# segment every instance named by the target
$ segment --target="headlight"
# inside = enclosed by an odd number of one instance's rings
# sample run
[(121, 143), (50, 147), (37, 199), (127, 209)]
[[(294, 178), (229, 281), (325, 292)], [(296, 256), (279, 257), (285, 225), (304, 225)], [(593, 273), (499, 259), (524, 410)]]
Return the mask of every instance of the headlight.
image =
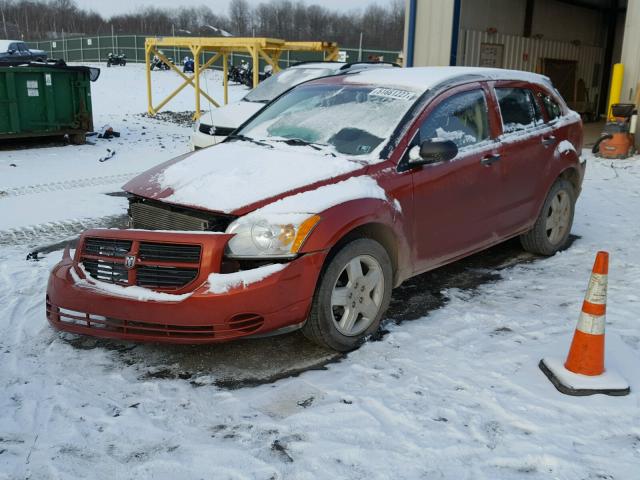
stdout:
[(270, 215), (268, 219), (249, 216), (248, 218), (240, 218), (230, 224), (225, 233), (235, 234), (228, 243), (228, 250), (227, 255), (232, 258), (240, 258), (273, 257), (286, 258), (295, 256), (300, 249), (311, 232), (320, 220), (320, 216), (299, 215)]

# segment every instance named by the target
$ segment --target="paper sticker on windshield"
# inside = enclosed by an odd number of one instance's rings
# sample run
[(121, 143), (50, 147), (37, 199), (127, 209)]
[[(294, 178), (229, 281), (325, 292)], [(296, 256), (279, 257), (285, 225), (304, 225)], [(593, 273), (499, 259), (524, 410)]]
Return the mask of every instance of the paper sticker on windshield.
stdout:
[(390, 98), (402, 100), (411, 100), (417, 95), (413, 92), (399, 89), (389, 88), (384, 88), (380, 87), (372, 90), (369, 94), (371, 96), (381, 97), (386, 98)]

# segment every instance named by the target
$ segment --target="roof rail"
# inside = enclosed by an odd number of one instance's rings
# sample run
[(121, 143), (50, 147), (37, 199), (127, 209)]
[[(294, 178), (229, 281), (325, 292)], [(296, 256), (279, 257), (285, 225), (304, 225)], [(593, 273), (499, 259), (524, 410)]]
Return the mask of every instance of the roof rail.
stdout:
[(343, 67), (342, 65), (341, 70), (344, 70), (352, 67), (356, 65), (388, 65), (394, 67), (401, 67), (400, 65), (394, 62), (374, 61), (356, 61), (358, 62), (354, 62), (346, 63)]

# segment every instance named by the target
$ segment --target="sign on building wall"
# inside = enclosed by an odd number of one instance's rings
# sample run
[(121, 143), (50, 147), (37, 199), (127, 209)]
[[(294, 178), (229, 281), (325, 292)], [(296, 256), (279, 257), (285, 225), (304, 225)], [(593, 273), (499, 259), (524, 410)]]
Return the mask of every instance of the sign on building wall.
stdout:
[(485, 43), (481, 43), (480, 49), (480, 53), (479, 66), (484, 67), (499, 68), (503, 68), (504, 44)]

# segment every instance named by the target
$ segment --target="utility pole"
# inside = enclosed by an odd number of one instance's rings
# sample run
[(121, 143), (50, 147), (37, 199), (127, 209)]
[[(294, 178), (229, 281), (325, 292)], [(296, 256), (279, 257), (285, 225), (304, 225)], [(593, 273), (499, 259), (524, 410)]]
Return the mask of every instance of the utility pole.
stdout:
[(360, 32), (359, 42), (359, 46), (358, 61), (361, 62), (362, 60), (362, 52), (363, 36), (363, 32)]
[[(178, 59), (177, 58), (176, 48), (174, 44), (173, 53), (174, 63), (176, 63)], [(176, 25), (172, 24), (172, 35), (175, 39), (175, 26)]]

